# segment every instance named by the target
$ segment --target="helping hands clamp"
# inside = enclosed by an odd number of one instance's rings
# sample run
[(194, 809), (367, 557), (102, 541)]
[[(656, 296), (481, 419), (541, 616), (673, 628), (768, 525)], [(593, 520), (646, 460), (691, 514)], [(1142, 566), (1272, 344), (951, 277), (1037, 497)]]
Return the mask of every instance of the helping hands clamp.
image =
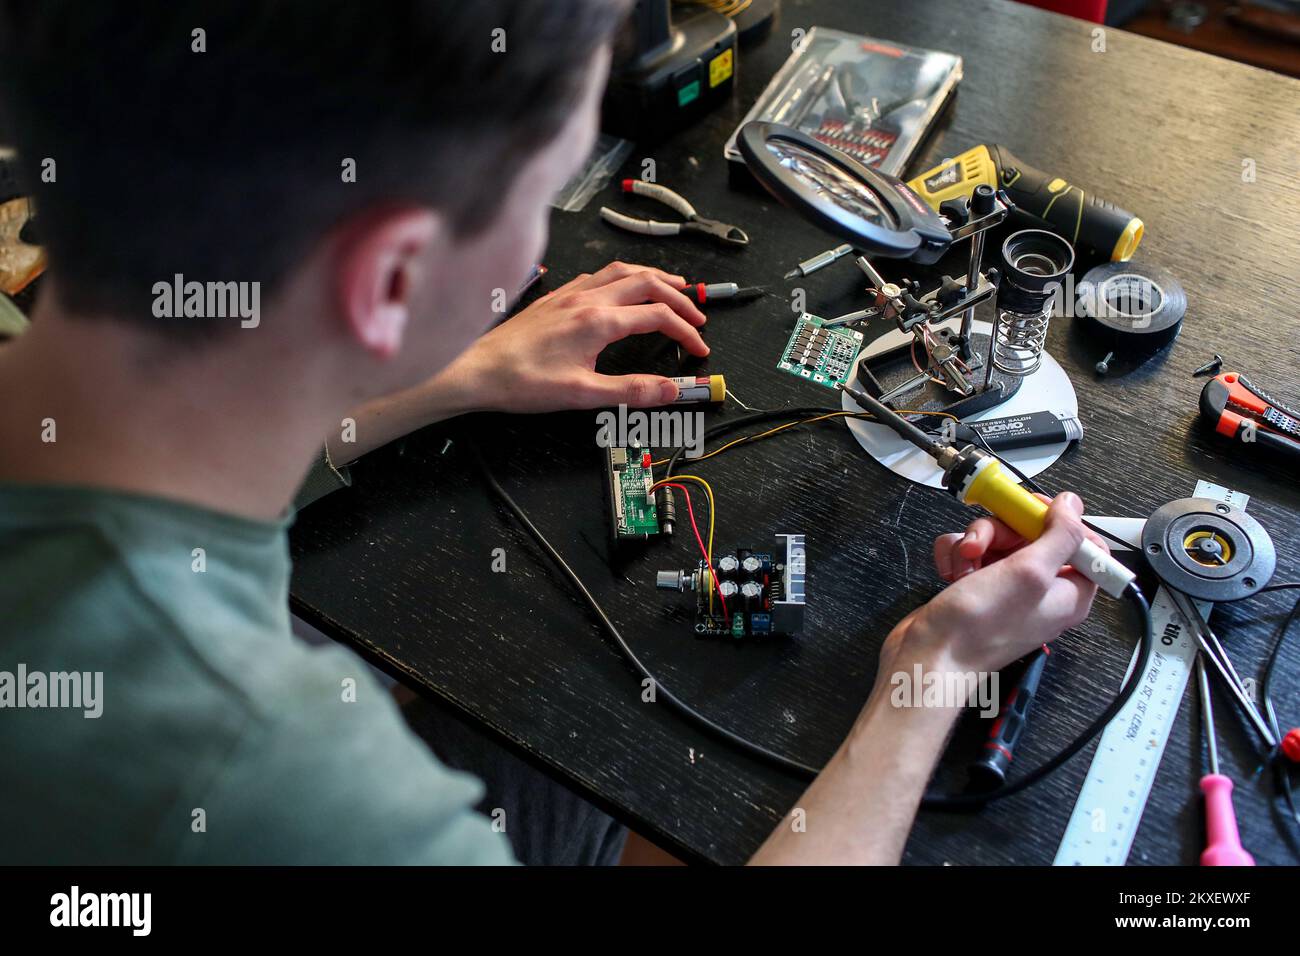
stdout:
[[(857, 255), (855, 262), (869, 280), (868, 290), (874, 297), (873, 307), (829, 321), (825, 325), (841, 325), (873, 318), (884, 318), (895, 322), (900, 331), (911, 334), (941, 372), (949, 388), (963, 396), (970, 396), (976, 390), (969, 363), (976, 359), (970, 343), (975, 307), (996, 295), (999, 277), (997, 269), (981, 272), (985, 232), (1003, 221), (1011, 209), (1009, 201), (988, 187), (978, 187), (968, 205), (964, 198), (945, 202), (940, 211), (955, 241), (971, 238), (969, 265), (963, 281), (946, 275), (937, 287), (922, 295), (917, 294), (918, 284), (908, 278), (897, 284), (885, 280), (865, 256)], [(963, 315), (960, 331), (943, 342), (935, 344), (933, 327), (959, 313)]]

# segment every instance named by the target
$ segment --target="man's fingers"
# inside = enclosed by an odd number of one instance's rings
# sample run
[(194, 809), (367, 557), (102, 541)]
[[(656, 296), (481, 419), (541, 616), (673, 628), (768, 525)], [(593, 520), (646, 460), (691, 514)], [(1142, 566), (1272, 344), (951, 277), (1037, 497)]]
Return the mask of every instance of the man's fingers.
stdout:
[(937, 536), (934, 543), (934, 560), (937, 572), (942, 580), (949, 582), (954, 581), (954, 562), (957, 556), (955, 551), (963, 537), (961, 533), (951, 533)]
[(693, 325), (700, 326), (706, 322), (706, 317), (695, 304), (681, 291), (680, 287), (648, 273), (641, 273), (616, 280), (590, 293), (592, 300), (600, 304), (631, 306), (649, 302), (659, 302), (668, 306)]
[(600, 288), (618, 280), (639, 274), (646, 274), (657, 278), (675, 288), (679, 288), (685, 285), (685, 278), (656, 268), (617, 261), (610, 263), (594, 274), (580, 276), (570, 283), (574, 291), (580, 291)]
[(1079, 574), (1067, 571), (1061, 574), (1052, 583), (1042, 605), (1045, 613), (1052, 618), (1056, 625), (1062, 631), (1075, 627), (1087, 617), (1098, 588), (1091, 581)]
[[(1084, 531), (1085, 536), (1095, 543), (1109, 550), (1109, 545), (1105, 539), (1090, 528), (1085, 526)], [(1035, 496), (1050, 506), (1052, 499), (1041, 493), (1035, 493)], [(1080, 499), (1079, 505), (1082, 509), (1082, 503)], [(1073, 493), (1070, 493), (1077, 501), (1077, 496), (1073, 496)]]
[(1086, 526), (1085, 525), (1084, 532), (1086, 537), (1094, 543), (1102, 547), (1109, 552), (1111, 543), (1101, 535)]
[(960, 550), (962, 557), (972, 561), (978, 561), (991, 552), (1002, 553), (1013, 549), (1023, 543), (1023, 539), (997, 518), (989, 517), (980, 517), (971, 523), (961, 541)]
[(1061, 565), (1068, 563), (1086, 536), (1085, 529), (1080, 520), (1084, 507), (1078, 496), (1070, 492), (1062, 492), (1049, 505), (1044, 532), (1038, 539), (1021, 550), (1021, 555), (1055, 574)]
[(606, 340), (606, 344), (631, 335), (658, 332), (676, 341), (692, 354), (699, 357), (707, 356), (710, 350), (697, 329), (664, 303), (650, 303), (607, 310), (598, 323), (602, 338)]
[(577, 407), (597, 407), (617, 405), (625, 405), (629, 407), (651, 407), (669, 404), (678, 397), (678, 387), (667, 377), (648, 374), (635, 374), (612, 376), (591, 372), (571, 391)]
[(981, 517), (972, 522), (965, 532), (941, 535), (935, 539), (935, 562), (941, 578), (947, 581), (955, 581), (978, 569), (986, 563), (1023, 544), (1023, 539), (999, 520), (992, 517)]
[[(985, 516), (974, 520), (963, 534), (944, 535), (936, 540), (936, 563), (944, 580), (957, 580), (987, 563), (1024, 546), (1026, 541), (997, 517)], [(1064, 563), (1077, 547), (1077, 543), (1070, 547), (1074, 532), (1068, 528), (1063, 531), (1058, 528), (1046, 544), (1032, 552), (1027, 560), (1036, 564), (1042, 562), (1044, 579), (1048, 573), (1049, 555), (1069, 546), (1067, 556), (1057, 563), (1057, 568)], [(1062, 521), (1077, 524), (1077, 516), (1082, 513), (1082, 503), (1072, 493), (1066, 493), (1057, 508), (1066, 510), (1055, 517), (1049, 517), (1049, 525), (1058, 524)], [(940, 565), (940, 548), (945, 549), (944, 564)], [(1043, 500), (1052, 507), (1050, 499), (1037, 495)]]

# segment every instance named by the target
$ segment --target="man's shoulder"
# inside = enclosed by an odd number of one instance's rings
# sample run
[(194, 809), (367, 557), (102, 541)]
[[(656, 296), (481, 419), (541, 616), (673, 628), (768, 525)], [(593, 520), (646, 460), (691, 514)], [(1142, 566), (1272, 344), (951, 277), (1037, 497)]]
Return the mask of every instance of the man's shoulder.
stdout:
[[(280, 584), (237, 573), (238, 564), (222, 556), (240, 545), (219, 535), (195, 538), (193, 555), (185, 537), (114, 528), (112, 509), (107, 516), (72, 517), (20, 526), (0, 519), (0, 605), (9, 609), (0, 630), (0, 705), (7, 707), (0, 725), (0, 763), (22, 770), (0, 794), (0, 815), (30, 822), (4, 857), (39, 862), (507, 862), (505, 840), (471, 809), (481, 794), (476, 780), (443, 768), (406, 726), (396, 708), (359, 658), (339, 647), (311, 648), (291, 636)], [(28, 694), (29, 675), (75, 674), (98, 714)]]

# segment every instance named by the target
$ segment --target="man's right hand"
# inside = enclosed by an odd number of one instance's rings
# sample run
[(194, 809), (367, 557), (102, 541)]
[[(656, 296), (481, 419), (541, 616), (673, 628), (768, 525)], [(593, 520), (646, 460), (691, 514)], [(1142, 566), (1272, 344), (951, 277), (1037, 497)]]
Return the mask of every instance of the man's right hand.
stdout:
[(1083, 621), (1089, 612), (1097, 586), (1065, 564), (1086, 536), (1105, 548), (1105, 542), (1082, 525), (1083, 502), (1075, 495), (1066, 491), (1050, 503), (1045, 530), (1038, 540), (1028, 543), (995, 517), (980, 517), (962, 534), (947, 534), (936, 538), (934, 552), (937, 571), (950, 586), (907, 618), (882, 649), (882, 659), (907, 658), (922, 650), (932, 659), (937, 651), (958, 670), (996, 671)]

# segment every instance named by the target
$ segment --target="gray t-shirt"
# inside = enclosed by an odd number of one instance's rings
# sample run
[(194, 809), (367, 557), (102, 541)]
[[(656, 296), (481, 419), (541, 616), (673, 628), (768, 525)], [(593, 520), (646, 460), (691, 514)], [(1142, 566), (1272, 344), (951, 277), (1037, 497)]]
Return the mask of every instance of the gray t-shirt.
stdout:
[(289, 571), (286, 523), (262, 523), (159, 499), (96, 489), (0, 485), (0, 863), (183, 863), (496, 864), (512, 862), (508, 840), (472, 809), (483, 789), (473, 777), (444, 768), (406, 726), (391, 699), (356, 656), (341, 648), (311, 649), (291, 636), (287, 606)]

